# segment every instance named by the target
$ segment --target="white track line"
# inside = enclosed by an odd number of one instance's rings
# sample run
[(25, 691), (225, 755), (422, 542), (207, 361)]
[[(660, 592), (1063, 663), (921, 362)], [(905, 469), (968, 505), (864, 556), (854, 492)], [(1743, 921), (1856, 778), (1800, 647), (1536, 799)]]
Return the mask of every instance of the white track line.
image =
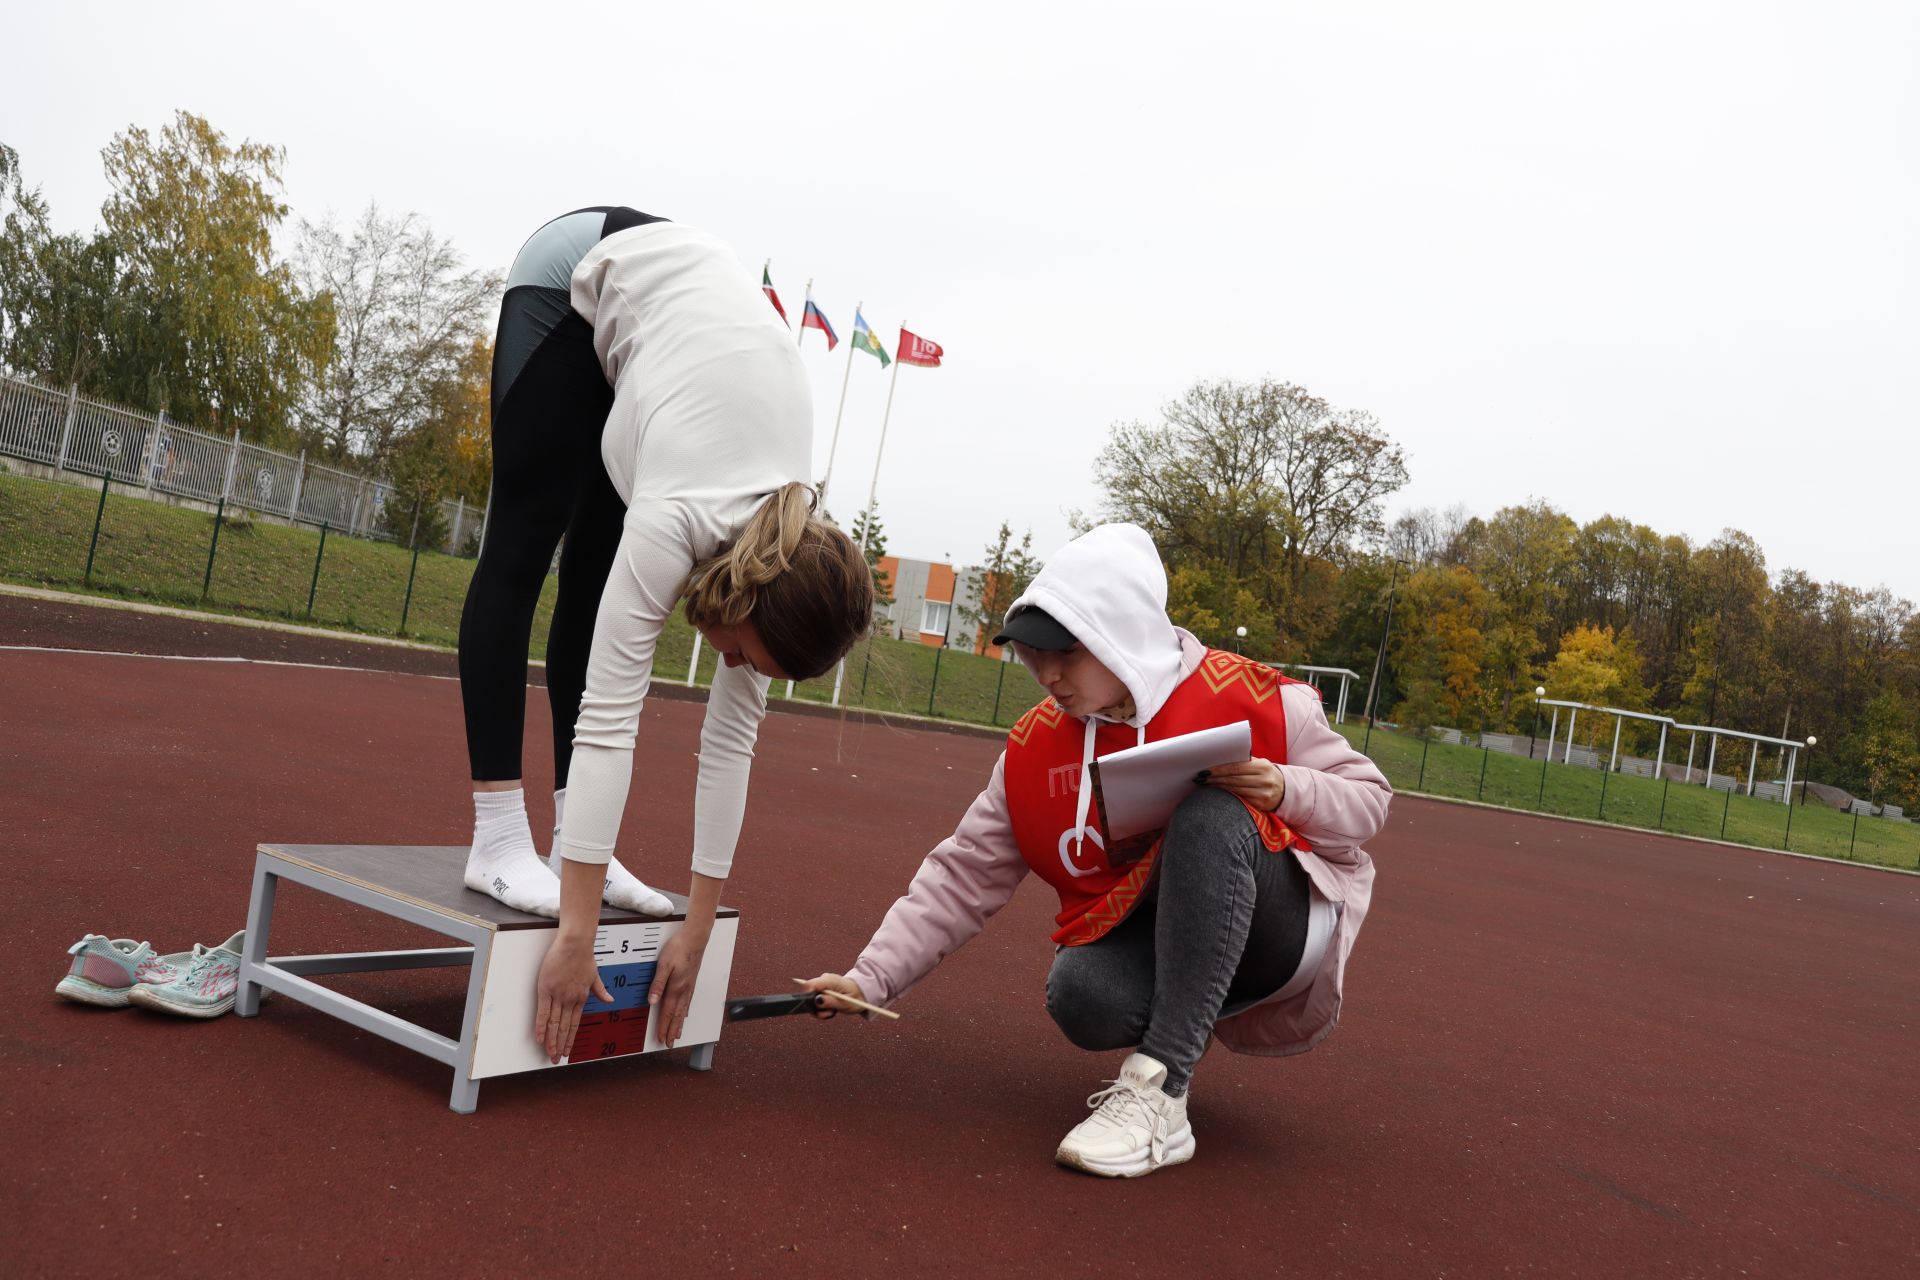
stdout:
[(101, 608), (179, 618), (192, 621), (348, 642), (439, 653), (453, 652), (445, 646), (374, 634), (349, 632), (243, 616), (205, 612), (106, 597), (0, 583), (0, 596), (10, 596), (78, 607)]
[(250, 658), (237, 656), (162, 654), (25, 645), (0, 644), (0, 651), (153, 659), (153, 660), (257, 665), (329, 671), (414, 677), (445, 681), (459, 677), (427, 673), (396, 671), (390, 669)]

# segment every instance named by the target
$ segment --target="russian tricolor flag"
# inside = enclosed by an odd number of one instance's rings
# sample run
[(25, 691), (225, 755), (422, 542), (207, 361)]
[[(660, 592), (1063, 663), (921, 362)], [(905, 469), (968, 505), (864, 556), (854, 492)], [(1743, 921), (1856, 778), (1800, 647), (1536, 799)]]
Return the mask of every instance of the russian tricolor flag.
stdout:
[(806, 328), (820, 329), (825, 335), (831, 352), (839, 340), (835, 331), (809, 294), (806, 300), (802, 326), (802, 338)]

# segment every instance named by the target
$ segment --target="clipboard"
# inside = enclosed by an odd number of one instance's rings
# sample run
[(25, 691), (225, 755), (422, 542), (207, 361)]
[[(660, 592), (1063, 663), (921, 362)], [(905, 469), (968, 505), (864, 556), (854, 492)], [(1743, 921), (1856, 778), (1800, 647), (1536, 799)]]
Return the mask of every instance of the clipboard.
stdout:
[(1108, 844), (1109, 859), (1130, 840), (1158, 832), (1166, 826), (1178, 804), (1199, 787), (1193, 775), (1217, 765), (1243, 762), (1251, 758), (1251, 722), (1241, 721), (1155, 741), (1098, 757), (1089, 770), (1101, 827)]

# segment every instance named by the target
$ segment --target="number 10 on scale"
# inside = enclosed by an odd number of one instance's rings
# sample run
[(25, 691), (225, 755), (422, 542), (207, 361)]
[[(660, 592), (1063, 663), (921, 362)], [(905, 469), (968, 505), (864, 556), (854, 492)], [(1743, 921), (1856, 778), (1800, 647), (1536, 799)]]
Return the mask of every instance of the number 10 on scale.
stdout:
[(620, 925), (604, 927), (596, 933), (594, 950), (600, 978), (612, 1000), (604, 1002), (591, 993), (584, 1007), (576, 1038), (568, 1057), (574, 1063), (643, 1052), (649, 1019), (647, 993), (655, 976), (661, 929), (660, 925)]

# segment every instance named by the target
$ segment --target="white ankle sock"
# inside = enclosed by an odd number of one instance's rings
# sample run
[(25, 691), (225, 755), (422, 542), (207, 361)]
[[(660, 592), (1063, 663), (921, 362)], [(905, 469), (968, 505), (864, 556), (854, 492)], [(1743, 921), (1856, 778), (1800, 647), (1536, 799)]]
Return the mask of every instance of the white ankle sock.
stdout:
[(561, 856), (560, 845), (566, 795), (566, 788), (560, 788), (553, 793), (554, 813), (554, 823), (547, 863), (556, 875), (561, 874)]
[[(662, 917), (672, 914), (673, 906), (670, 900), (635, 876), (615, 859), (609, 859), (602, 899), (610, 904), (628, 910), (655, 917)], [(565, 804), (566, 788), (554, 792), (555, 825), (548, 865), (556, 876), (562, 873), (560, 837)]]
[(522, 790), (475, 793), (475, 832), (465, 873), (465, 885), (517, 909), (554, 918), (559, 916), (560, 886), (552, 871), (541, 863), (533, 843)]
[(673, 904), (666, 896), (653, 889), (631, 873), (616, 860), (609, 860), (604, 900), (612, 905), (653, 917), (664, 917), (673, 913)]

